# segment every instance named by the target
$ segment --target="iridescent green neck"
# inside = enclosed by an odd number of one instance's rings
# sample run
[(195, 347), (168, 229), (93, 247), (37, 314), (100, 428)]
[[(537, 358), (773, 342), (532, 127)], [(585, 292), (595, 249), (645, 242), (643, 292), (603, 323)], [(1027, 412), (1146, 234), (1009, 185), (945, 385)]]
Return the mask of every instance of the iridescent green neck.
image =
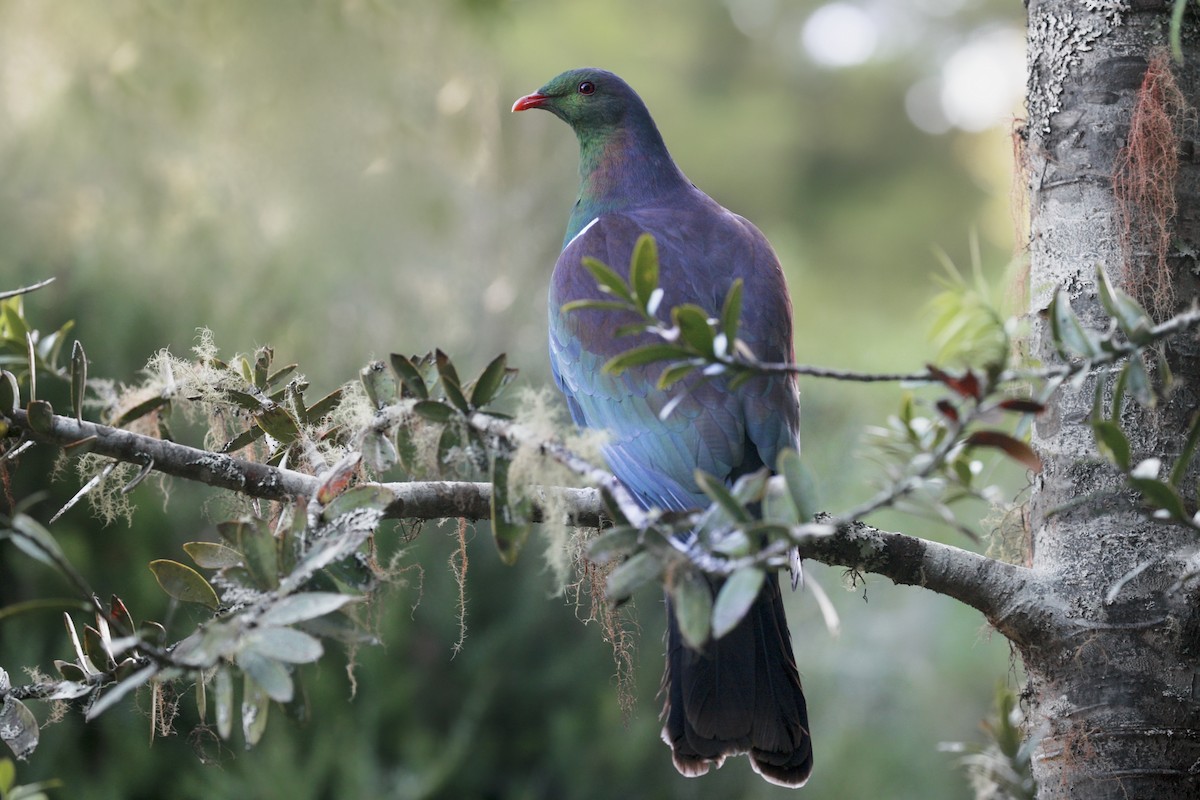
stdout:
[(653, 206), (671, 192), (687, 189), (691, 184), (674, 163), (657, 129), (647, 113), (640, 119), (636, 117), (620, 126), (596, 130), (577, 130), (580, 146), (580, 192), (570, 217), (564, 241), (564, 246), (595, 218), (603, 214)]

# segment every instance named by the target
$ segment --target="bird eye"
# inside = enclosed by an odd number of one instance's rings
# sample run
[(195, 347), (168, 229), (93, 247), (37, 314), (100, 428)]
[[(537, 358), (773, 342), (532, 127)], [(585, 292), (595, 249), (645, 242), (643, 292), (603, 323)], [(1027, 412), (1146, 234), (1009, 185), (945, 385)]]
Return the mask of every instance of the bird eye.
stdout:
[(582, 81), (578, 87), (578, 92), (583, 95), (590, 95), (594, 93), (596, 89), (596, 87), (594, 83), (590, 81)]

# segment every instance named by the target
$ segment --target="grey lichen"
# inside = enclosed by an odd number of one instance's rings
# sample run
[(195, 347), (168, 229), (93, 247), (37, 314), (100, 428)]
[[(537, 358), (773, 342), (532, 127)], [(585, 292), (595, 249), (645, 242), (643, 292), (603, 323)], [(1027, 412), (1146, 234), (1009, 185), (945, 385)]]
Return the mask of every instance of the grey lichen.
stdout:
[(1072, 70), (1079, 66), (1085, 53), (1091, 49), (1093, 43), (1123, 23), (1123, 15), (1129, 8), (1127, 0), (1084, 0), (1079, 9), (1073, 8), (1068, 4), (1035, 3), (1029, 10), (1027, 98), (1028, 130), (1049, 133), (1051, 117), (1061, 109), (1060, 102), (1065, 83)]

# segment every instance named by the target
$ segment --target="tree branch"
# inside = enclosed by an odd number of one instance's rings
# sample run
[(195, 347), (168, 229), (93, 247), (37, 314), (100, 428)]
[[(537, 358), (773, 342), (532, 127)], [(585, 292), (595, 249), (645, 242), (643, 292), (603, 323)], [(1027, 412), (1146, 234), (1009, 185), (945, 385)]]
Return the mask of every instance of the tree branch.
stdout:
[[(834, 566), (882, 575), (898, 584), (920, 586), (956, 599), (976, 609), (995, 622), (1030, 579), (1032, 571), (955, 547), (899, 533), (883, 531), (861, 522), (841, 522), (822, 514), (815, 522), (838, 525), (831, 535), (801, 538), (798, 545), (800, 556)], [(121, 461), (142, 465), (152, 462), (154, 471), (272, 501), (285, 501), (314, 495), (321, 483), (320, 477), (249, 461), (111, 427), (55, 415), (41, 432), (32, 428), (25, 410), (15, 409), (8, 417), (27, 439), (61, 447), (88, 440), (89, 452)], [(386, 510), (387, 517), (414, 520), (449, 518), (488, 519), (491, 513), (492, 487), (486, 482), (418, 481), (381, 483), (396, 499)], [(535, 492), (534, 521), (542, 521), (548, 493), (553, 492), (576, 525), (600, 527), (603, 507), (599, 490), (544, 487)], [(590, 466), (553, 443), (540, 444), (549, 457), (571, 460), (571, 467), (590, 479), (613, 480), (611, 474)], [(514, 437), (508, 423), (476, 414), (470, 422), (491, 435)]]

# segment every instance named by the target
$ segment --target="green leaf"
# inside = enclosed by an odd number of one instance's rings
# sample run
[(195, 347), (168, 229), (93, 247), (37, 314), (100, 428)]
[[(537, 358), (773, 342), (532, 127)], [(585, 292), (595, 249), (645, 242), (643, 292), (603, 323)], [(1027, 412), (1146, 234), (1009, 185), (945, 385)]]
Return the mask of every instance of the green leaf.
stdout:
[(182, 547), (198, 566), (205, 569), (219, 569), (241, 565), (244, 560), (241, 553), (227, 546), (212, 542), (197, 541), (185, 543)]
[(149, 567), (162, 589), (170, 596), (182, 602), (201, 604), (215, 610), (220, 606), (218, 597), (210, 584), (197, 572), (188, 566), (171, 560), (160, 559), (150, 562)]
[(678, 362), (665, 368), (660, 375), (658, 381), (658, 386), (660, 389), (667, 390), (692, 373), (698, 368), (698, 364), (690, 362)]
[(416, 403), (413, 407), (413, 411), (423, 418), (436, 423), (447, 423), (456, 416), (455, 410), (441, 401), (433, 400), (423, 400)]
[(517, 374), (517, 370), (506, 368), (506, 355), (502, 353), (490, 362), (475, 382), (470, 399), (471, 406), (475, 408), (482, 407), (490, 403), (511, 379)]
[(789, 526), (798, 524), (807, 519), (802, 518), (789, 490), (785, 476), (776, 475), (768, 480), (765, 493), (763, 498), (762, 515), (764, 521), (774, 522)]
[(393, 492), (381, 485), (363, 484), (350, 488), (333, 498), (321, 512), (321, 519), (329, 521), (334, 521), (346, 514), (366, 509), (382, 513), (396, 498)]
[(259, 742), (266, 729), (270, 698), (265, 690), (251, 677), (250, 672), (246, 671), (244, 676), (241, 712), (242, 728), (246, 749), (251, 749)]
[(511, 566), (516, 563), (520, 551), (532, 528), (526, 520), (527, 510), (521, 500), (511, 494), (508, 479), (510, 460), (497, 456), (492, 463), (492, 486), (491, 520), (494, 538), (500, 557), (504, 563)]
[(690, 569), (684, 571), (671, 587), (674, 611), (680, 632), (686, 643), (694, 650), (701, 650), (709, 639), (712, 628), (713, 594), (707, 580), (701, 575)]
[(284, 445), (289, 444), (299, 438), (300, 434), (299, 425), (290, 412), (282, 406), (277, 405), (263, 411), (255, 417), (256, 425), (275, 440)]
[(630, 282), (635, 298), (643, 308), (647, 307), (651, 296), (658, 287), (659, 277), (659, 263), (657, 247), (653, 237), (648, 233), (642, 233), (635, 244), (631, 258), (630, 271)]
[(282, 626), (306, 621), (327, 615), (358, 599), (352, 595), (329, 592), (304, 592), (286, 596), (266, 609), (259, 618), (259, 624), (266, 626)]
[(37, 747), (40, 736), (40, 728), (35, 716), (24, 703), (10, 696), (6, 696), (0, 710), (0, 737), (18, 760), (25, 760)]
[(16, 513), (9, 523), (14, 535), (10, 536), (14, 544), (25, 554), (60, 572), (66, 556), (49, 530), (36, 520), (23, 513)]
[(580, 299), (565, 303), (561, 306), (561, 310), (564, 314), (582, 310), (613, 311), (630, 311), (631, 307), (628, 302), (607, 300), (587, 299)]
[(691, 354), (687, 349), (678, 345), (662, 343), (654, 343), (630, 349), (612, 358), (604, 365), (603, 371), (617, 375), (632, 367), (640, 366), (661, 361), (676, 360), (688, 358)]
[[(271, 699), (284, 703), (290, 702), (294, 696), (294, 684), (286, 666), (281, 662), (273, 658), (266, 657), (253, 650), (243, 649), (236, 657), (237, 664), (244, 672), (247, 677)], [(244, 697), (252, 694), (247, 684)], [(243, 716), (245, 713), (245, 698), (243, 704)]]
[(104, 694), (94, 703), (88, 709), (85, 715), (86, 721), (91, 721), (113, 706), (129, 693), (150, 681), (160, 670), (159, 666), (154, 663), (139, 670), (118, 683)]
[(1028, 444), (1000, 431), (985, 430), (974, 432), (967, 437), (965, 444), (969, 447), (983, 447), (999, 449), (1011, 458), (1021, 463), (1029, 469), (1037, 472), (1041, 470), (1041, 460), (1033, 449)]
[(277, 370), (269, 375), (266, 380), (266, 388), (274, 388), (282, 381), (298, 369), (298, 364), (293, 363), (285, 366)]
[(443, 391), (447, 400), (452, 405), (464, 414), (469, 413), (470, 407), (461, 387), (461, 383), (456, 370), (449, 358), (443, 351), (437, 350), (435, 354), (435, 361)]
[(214, 708), (215, 720), (218, 733), (222, 740), (228, 740), (232, 733), (234, 702), (232, 677), (229, 668), (223, 664), (217, 670), (214, 679)]
[(428, 388), (419, 369), (410, 359), (400, 354), (394, 353), (390, 355), (391, 367), (399, 377), (405, 390), (411, 396), (424, 401), (429, 397)]
[(1180, 486), (1200, 442), (1200, 412), (1196, 412), (1192, 418), (1186, 442), (1170, 472), (1169, 483), (1176, 488)]
[[(135, 405), (114, 419), (111, 424), (114, 427), (123, 427), (159, 409), (169, 402), (168, 398), (158, 395), (149, 398)], [(260, 408), (262, 406), (256, 399), (254, 409)]]
[(1052, 337), (1060, 355), (1064, 357), (1081, 356), (1089, 359), (1094, 358), (1100, 354), (1092, 334), (1084, 328), (1070, 307), (1069, 301), (1065, 300), (1061, 291), (1055, 294), (1048, 310), (1050, 319)]
[(673, 308), (672, 315), (674, 325), (678, 327), (682, 341), (701, 354), (709, 358), (714, 357), (714, 332), (708, 322), (708, 315), (698, 306), (687, 304)]
[(1106, 310), (1116, 321), (1121, 330), (1131, 342), (1137, 345), (1146, 345), (1153, 341), (1152, 327), (1153, 323), (1146, 311), (1130, 296), (1113, 286), (1101, 265), (1096, 266), (1097, 277), (1096, 282), (1101, 303)]
[(11, 791), (15, 784), (15, 765), (11, 759), (5, 758), (0, 760), (0, 797), (5, 797)]
[(726, 339), (726, 352), (731, 353), (736, 339), (742, 309), (743, 287), (743, 279), (738, 278), (732, 284), (724, 300), (720, 318), (720, 328)]
[(702, 470), (696, 470), (694, 476), (697, 486), (710, 498), (734, 521), (740, 523), (750, 522), (753, 518), (720, 479)]
[(319, 660), (323, 653), (323, 647), (318, 639), (307, 633), (290, 627), (272, 626), (262, 626), (247, 634), (244, 639), (243, 652), (250, 651), (266, 659), (287, 663), (310, 663)]
[(1143, 500), (1154, 509), (1164, 511), (1171, 519), (1183, 521), (1190, 518), (1179, 495), (1174, 488), (1165, 482), (1152, 478), (1142, 478), (1130, 476), (1129, 481), (1132, 486), (1141, 493)]
[(3, 369), (0, 373), (0, 414), (8, 416), (20, 405), (20, 395), (18, 383), (15, 374)]
[(635, 551), (641, 542), (641, 533), (638, 529), (631, 526), (617, 526), (592, 539), (587, 548), (587, 559), (596, 565), (603, 565), (624, 557)]
[(756, 599), (765, 579), (764, 571), (756, 567), (745, 567), (734, 572), (720, 588), (713, 606), (713, 615), (712, 632), (713, 637), (719, 639), (734, 629), (742, 620)]
[(605, 264), (594, 258), (585, 256), (582, 260), (583, 267), (589, 271), (601, 291), (622, 298), (631, 304), (635, 304), (634, 296), (629, 286), (619, 274)]
[(1156, 398), (1151, 383), (1140, 354), (1131, 355), (1123, 372), (1127, 389), (1136, 402), (1146, 408), (1153, 408), (1156, 404)]
[(395, 446), (385, 431), (371, 430), (364, 435), (361, 446), (363, 460), (368, 467), (378, 475), (391, 468), (397, 461), (399, 456)]
[(71, 399), (76, 421), (81, 421), (87, 380), (87, 361), (82, 344), (76, 339), (72, 347), (71, 365)]
[(312, 405), (307, 408), (306, 415), (308, 423), (312, 424), (319, 421), (328, 414), (340, 403), (343, 393), (343, 389), (339, 388), (331, 392), (318, 400)]
[(658, 555), (648, 551), (640, 551), (629, 558), (610, 573), (606, 581), (606, 597), (609, 602), (616, 604), (627, 600), (635, 590), (648, 583), (657, 580), (662, 573), (663, 565)]
[(398, 394), (399, 386), (394, 372), (388, 370), (385, 364), (381, 361), (376, 360), (369, 363), (360, 370), (360, 379), (372, 408), (379, 410), (394, 402)]
[(27, 407), (27, 416), (30, 428), (39, 434), (51, 434), (54, 422), (54, 412), (50, 403), (44, 400), (31, 400)]
[(1131, 466), (1131, 454), (1129, 442), (1119, 424), (1107, 419), (1101, 419), (1092, 421), (1092, 428), (1098, 448), (1105, 457), (1123, 472), (1128, 472)]
[(761, 501), (766, 488), (766, 484), (771, 472), (765, 467), (754, 472), (740, 476), (735, 482), (730, 491), (737, 502), (743, 506)]

